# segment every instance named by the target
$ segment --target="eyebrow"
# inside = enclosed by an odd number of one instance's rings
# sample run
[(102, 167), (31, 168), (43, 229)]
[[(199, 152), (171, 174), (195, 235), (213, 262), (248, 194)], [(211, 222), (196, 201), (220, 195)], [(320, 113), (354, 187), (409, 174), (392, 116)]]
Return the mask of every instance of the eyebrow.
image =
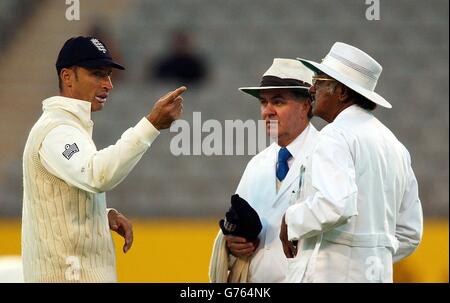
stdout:
[(92, 70), (100, 70), (104, 71), (111, 70), (113, 69), (109, 67), (89, 67), (91, 68), (87, 68), (85, 69)]
[(267, 98), (270, 102), (270, 100), (273, 100), (279, 98), (285, 100), (284, 96), (283, 95), (278, 93), (279, 94), (274, 94), (276, 95), (269, 97), (271, 98), (268, 98), (259, 97), (259, 101), (267, 101)]
[(277, 94), (273, 96), (272, 97), (271, 99), (281, 98), (284, 99), (284, 96), (281, 94)]
[(112, 69), (100, 68), (93, 68), (89, 70), (92, 72), (104, 72), (108, 74), (111, 74), (112, 73)]

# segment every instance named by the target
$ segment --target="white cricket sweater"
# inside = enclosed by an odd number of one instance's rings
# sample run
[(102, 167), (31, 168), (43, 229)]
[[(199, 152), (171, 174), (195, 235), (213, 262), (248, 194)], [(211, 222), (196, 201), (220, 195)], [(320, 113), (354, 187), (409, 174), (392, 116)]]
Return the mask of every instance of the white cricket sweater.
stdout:
[(137, 163), (159, 133), (145, 117), (134, 127), (127, 130), (115, 144), (98, 151), (92, 139), (92, 129), (93, 123), (90, 118), (90, 102), (57, 96), (43, 100), (43, 113), (30, 132), (23, 155), (23, 180), (22, 253), (25, 282), (117, 282), (114, 245), (109, 229), (104, 191), (111, 189), (121, 182)]

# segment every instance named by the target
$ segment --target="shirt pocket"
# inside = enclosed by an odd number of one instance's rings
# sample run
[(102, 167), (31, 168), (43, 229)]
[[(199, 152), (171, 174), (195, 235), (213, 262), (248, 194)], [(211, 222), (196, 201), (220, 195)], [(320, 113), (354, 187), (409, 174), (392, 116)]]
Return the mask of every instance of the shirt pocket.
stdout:
[(290, 205), (296, 204), (296, 203), (300, 202), (300, 198), (301, 188), (293, 188), (290, 193), (289, 204)]

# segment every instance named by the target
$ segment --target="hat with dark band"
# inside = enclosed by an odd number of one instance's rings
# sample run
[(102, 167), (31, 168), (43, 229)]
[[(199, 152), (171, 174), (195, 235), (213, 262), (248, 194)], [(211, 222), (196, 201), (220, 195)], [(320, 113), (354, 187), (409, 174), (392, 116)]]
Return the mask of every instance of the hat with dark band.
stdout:
[(312, 81), (313, 72), (298, 61), (294, 59), (275, 58), (270, 68), (264, 73), (259, 86), (257, 87), (242, 87), (238, 89), (259, 99), (260, 90), (277, 89), (299, 89), (307, 91), (311, 85)]

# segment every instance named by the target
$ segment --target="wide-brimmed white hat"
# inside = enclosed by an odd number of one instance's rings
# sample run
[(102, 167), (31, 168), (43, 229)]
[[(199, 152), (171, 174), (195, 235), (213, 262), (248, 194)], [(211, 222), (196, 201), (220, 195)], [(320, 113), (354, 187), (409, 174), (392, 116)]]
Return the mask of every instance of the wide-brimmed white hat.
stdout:
[(374, 90), (382, 70), (382, 66), (370, 56), (356, 47), (340, 42), (336, 42), (321, 63), (311, 61), (300, 58), (297, 58), (307, 67), (317, 73), (319, 72), (324, 73), (375, 103), (387, 108), (392, 108), (391, 104), (378, 94)]
[(272, 65), (270, 67), (263, 75), (260, 86), (256, 87), (242, 87), (238, 90), (251, 95), (259, 99), (259, 94), (261, 90), (276, 89), (282, 88), (285, 89), (301, 89), (307, 91), (311, 85), (312, 81), (312, 77), (314, 74), (311, 70), (307, 68), (300, 62), (294, 59), (275, 58)]

